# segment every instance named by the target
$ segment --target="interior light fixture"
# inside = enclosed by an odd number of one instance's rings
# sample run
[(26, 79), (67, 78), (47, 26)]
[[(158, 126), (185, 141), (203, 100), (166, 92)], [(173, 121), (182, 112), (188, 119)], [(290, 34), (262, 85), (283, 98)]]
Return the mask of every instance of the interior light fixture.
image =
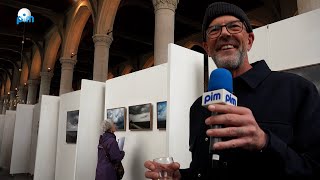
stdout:
[(71, 54), (71, 58), (72, 58), (77, 55), (76, 53), (72, 52)]

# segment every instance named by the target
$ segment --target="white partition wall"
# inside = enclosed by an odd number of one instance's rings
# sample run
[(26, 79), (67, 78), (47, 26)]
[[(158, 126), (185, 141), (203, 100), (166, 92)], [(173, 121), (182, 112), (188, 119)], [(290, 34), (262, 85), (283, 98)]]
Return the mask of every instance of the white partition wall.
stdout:
[[(117, 139), (124, 136), (126, 138), (124, 147), (125, 155), (123, 162), (125, 173), (123, 180), (131, 180), (135, 179), (140, 180), (145, 179), (144, 174), (145, 170), (144, 163), (147, 160), (151, 160), (154, 158), (167, 155), (166, 131), (160, 130), (157, 129), (157, 124), (156, 103), (160, 101), (167, 101), (167, 64), (163, 64), (154, 67), (132, 73), (106, 81), (106, 89), (105, 108), (108, 109), (122, 107), (126, 107), (126, 131), (120, 131), (116, 132)], [(128, 107), (134, 105), (144, 104), (147, 103), (151, 103), (153, 107), (153, 123), (152, 130), (134, 131), (129, 130), (128, 115)]]
[(13, 142), (14, 130), (16, 114), (16, 112), (17, 111), (7, 110), (5, 116), (5, 121), (3, 135), (1, 150), (0, 155), (0, 167), (2, 167), (4, 169), (9, 170), (11, 162), (12, 146)]
[(58, 120), (59, 118), (59, 107), (60, 97), (43, 95), (41, 100), (40, 115), (39, 120), (40, 118), (39, 124), (36, 153), (34, 173), (34, 177), (33, 180), (54, 180), (55, 178), (56, 153), (57, 147)]
[(67, 144), (66, 141), (66, 132), (67, 116), (67, 112), (70, 111), (79, 110), (80, 102), (80, 91), (76, 91), (68, 93), (67, 93), (60, 96), (59, 118), (58, 125), (57, 149), (56, 157), (55, 180), (74, 180), (75, 178), (75, 164), (76, 148), (76, 144)]
[(82, 80), (81, 87), (80, 102), (79, 117), (78, 130), (76, 151), (75, 170), (75, 180), (94, 180), (97, 161), (97, 147), (99, 139), (101, 122), (104, 118), (105, 92), (105, 83), (97, 82), (96, 81)]
[(16, 114), (16, 118), (15, 123), (14, 134), (12, 150), (11, 163), (10, 170), (10, 174), (13, 174), (28, 173), (29, 171), (30, 149), (31, 145), (31, 132), (32, 128), (33, 112), (34, 105), (19, 104), (17, 105)]
[(189, 146), (189, 109), (194, 101), (203, 94), (204, 88), (204, 55), (200, 53), (182, 47), (174, 44), (169, 44), (169, 54), (168, 58), (169, 73), (168, 82), (169, 86), (168, 99), (168, 120), (167, 124), (169, 151), (169, 155), (174, 157), (175, 161), (180, 162), (181, 168), (188, 168), (191, 160), (191, 153), (188, 152)]
[(0, 115), (0, 153), (1, 151), (2, 141), (3, 137), (3, 133), (5, 121), (5, 115)]
[(249, 53), (250, 62), (254, 62), (261, 59), (265, 59), (267, 63), (272, 70), (283, 70), (320, 63), (320, 53), (319, 49), (320, 35), (319, 36), (320, 28), (320, 9), (312, 11), (296, 16), (259, 28), (254, 30), (255, 36), (255, 40), (253, 44), (253, 49)]
[(31, 133), (31, 143), (30, 150), (29, 167), (29, 174), (33, 175), (34, 173), (35, 161), (37, 145), (38, 137), (38, 133), (40, 117), (40, 103), (38, 103), (34, 105), (33, 112), (32, 128)]

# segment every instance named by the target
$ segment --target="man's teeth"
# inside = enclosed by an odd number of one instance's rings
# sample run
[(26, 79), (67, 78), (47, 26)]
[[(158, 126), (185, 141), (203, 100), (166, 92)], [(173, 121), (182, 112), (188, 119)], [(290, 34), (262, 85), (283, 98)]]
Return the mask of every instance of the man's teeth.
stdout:
[(234, 48), (234, 46), (230, 45), (224, 45), (226, 46), (222, 46), (221, 50), (222, 48), (222, 50)]

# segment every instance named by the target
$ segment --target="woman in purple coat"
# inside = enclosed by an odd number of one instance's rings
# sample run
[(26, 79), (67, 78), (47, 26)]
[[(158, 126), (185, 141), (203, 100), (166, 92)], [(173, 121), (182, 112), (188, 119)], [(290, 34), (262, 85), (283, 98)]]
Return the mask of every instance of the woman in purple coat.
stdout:
[(100, 136), (98, 148), (98, 160), (96, 170), (96, 180), (117, 180), (116, 170), (115, 172), (114, 164), (121, 162), (123, 158), (125, 153), (119, 149), (115, 134), (113, 133), (117, 130), (113, 122), (108, 120), (107, 121), (103, 121), (102, 126), (102, 130), (103, 134)]

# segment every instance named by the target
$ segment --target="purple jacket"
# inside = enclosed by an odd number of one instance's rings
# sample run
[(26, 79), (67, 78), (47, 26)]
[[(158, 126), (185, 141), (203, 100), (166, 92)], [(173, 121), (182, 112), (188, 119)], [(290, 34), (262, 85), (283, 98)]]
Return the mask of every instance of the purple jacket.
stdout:
[[(117, 145), (116, 137), (113, 133), (107, 132), (104, 133), (104, 134), (100, 136), (98, 148), (98, 160), (96, 170), (96, 179), (94, 180), (117, 180), (116, 173), (115, 171), (112, 163), (119, 162), (123, 159), (124, 155), (124, 152), (119, 150), (118, 143)], [(108, 155), (106, 158), (106, 154), (105, 150), (107, 151)]]

